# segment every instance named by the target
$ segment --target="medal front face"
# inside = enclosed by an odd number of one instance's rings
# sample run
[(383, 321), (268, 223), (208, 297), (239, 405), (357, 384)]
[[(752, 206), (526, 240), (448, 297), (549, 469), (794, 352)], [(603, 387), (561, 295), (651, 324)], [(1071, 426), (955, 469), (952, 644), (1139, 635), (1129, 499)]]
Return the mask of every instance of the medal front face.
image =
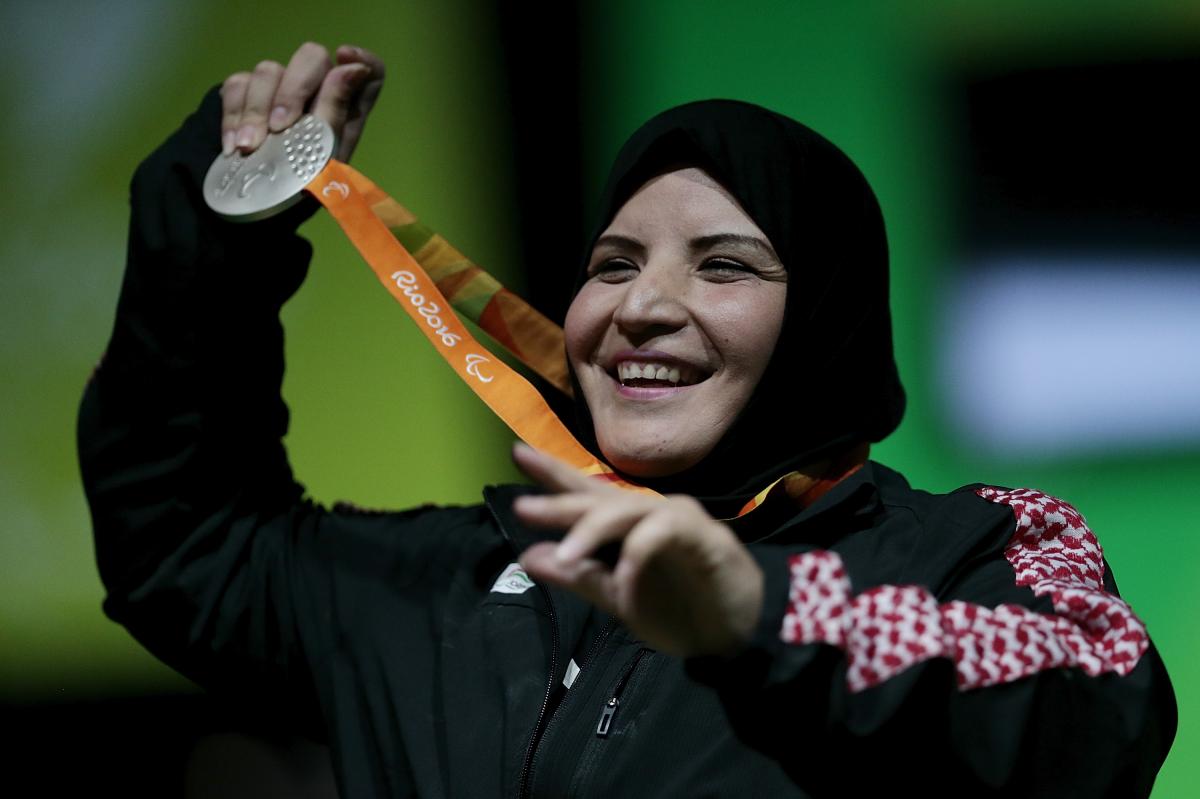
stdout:
[(246, 157), (236, 151), (229, 156), (219, 155), (208, 171), (203, 186), (204, 200), (215, 213), (231, 221), (254, 221), (272, 216), (292, 206), (301, 198), (303, 189), (324, 167), (333, 154), (336, 143), (332, 130), (327, 123), (311, 114), (307, 114), (291, 126), (280, 132), (268, 134), (262, 145)]

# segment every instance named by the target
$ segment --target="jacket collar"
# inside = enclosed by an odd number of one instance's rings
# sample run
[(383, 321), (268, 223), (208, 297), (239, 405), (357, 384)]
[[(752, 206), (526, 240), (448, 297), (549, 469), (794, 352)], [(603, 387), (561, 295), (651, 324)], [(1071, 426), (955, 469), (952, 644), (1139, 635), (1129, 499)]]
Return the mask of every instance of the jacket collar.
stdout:
[[(862, 467), (836, 485), (813, 504), (797, 513), (783, 501), (774, 507), (766, 505), (729, 524), (745, 543), (807, 543), (817, 545), (828, 545), (852, 531), (870, 526), (883, 510), (880, 485), (899, 475), (873, 461), (867, 461)], [(537, 542), (561, 539), (563, 531), (526, 528), (516, 517), (512, 508), (514, 500), (520, 495), (544, 493), (539, 487), (517, 484), (506, 484), (484, 488), (484, 499), (500, 523), (502, 531), (518, 554)]]
[(484, 487), (483, 495), (485, 502), (496, 518), (504, 535), (518, 555), (530, 546), (541, 541), (561, 539), (564, 531), (528, 528), (517, 519), (513, 510), (513, 504), (516, 498), (523, 495), (546, 493), (541, 489), (535, 486), (516, 484), (505, 484)]
[(870, 526), (884, 508), (880, 494), (880, 479), (886, 479), (887, 468), (868, 460), (862, 467), (838, 483), (811, 505), (798, 511), (785, 502), (765, 505), (739, 520), (735, 520), (729, 524), (745, 543), (794, 544), (803, 543), (826, 547), (850, 532)]

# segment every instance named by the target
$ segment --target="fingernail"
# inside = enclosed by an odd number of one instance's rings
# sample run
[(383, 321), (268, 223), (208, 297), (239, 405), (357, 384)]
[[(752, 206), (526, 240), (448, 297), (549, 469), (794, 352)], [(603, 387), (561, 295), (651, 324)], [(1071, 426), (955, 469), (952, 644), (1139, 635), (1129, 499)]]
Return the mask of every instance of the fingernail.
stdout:
[(235, 147), (235, 141), (236, 133), (232, 129), (224, 132), (222, 139), (222, 151), (223, 155), (228, 156), (232, 154)]
[(254, 139), (254, 127), (250, 125), (246, 125), (240, 129), (237, 136), (236, 145), (239, 147), (250, 147)]
[(279, 130), (283, 128), (287, 121), (290, 113), (287, 107), (281, 105), (275, 107), (270, 114), (269, 123), (272, 130)]

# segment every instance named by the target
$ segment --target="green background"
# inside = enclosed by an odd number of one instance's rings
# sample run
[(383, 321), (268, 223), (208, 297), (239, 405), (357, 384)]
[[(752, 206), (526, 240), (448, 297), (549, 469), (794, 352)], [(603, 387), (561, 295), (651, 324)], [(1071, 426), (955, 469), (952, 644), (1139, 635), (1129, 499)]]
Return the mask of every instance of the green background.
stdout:
[[(376, 50), (388, 63), (389, 79), (354, 164), (481, 264), (520, 291), (512, 190), (515, 175), (502, 115), (501, 50), (489, 5), (464, 2), (309, 4), (265, 0), (253, 6), (230, 2), (52, 2), (0, 10), (0, 98), (10, 115), (0, 134), (9, 165), (7, 190), (0, 193), (0, 371), (3, 388), (0, 431), (0, 699), (25, 702), (177, 690), (182, 682), (104, 617), (72, 437), (81, 387), (108, 339), (123, 265), (128, 179), (137, 163), (189, 113), (209, 86), (265, 57), (284, 61), (299, 42), (354, 43)], [(641, 120), (669, 105), (704, 97), (735, 97), (766, 105), (810, 124), (848, 152), (874, 184), (886, 216), (892, 253), (897, 354), (911, 402), (902, 428), (872, 453), (924, 488), (942, 491), (970, 481), (1036, 487), (1074, 502), (1098, 534), (1125, 597), (1147, 624), (1173, 678), (1180, 709), (1179, 735), (1153, 795), (1159, 799), (1192, 796), (1200, 770), (1190, 756), (1200, 750), (1194, 623), (1200, 556), (1193, 519), (1200, 462), (1197, 450), (1033, 462), (987, 460), (951, 438), (941, 419), (932, 366), (938, 283), (953, 270), (950, 156), (960, 141), (944, 102), (944, 79), (963, 63), (1020, 66), (1109, 53), (1175, 51), (1200, 41), (1200, 16), (1189, 2), (943, 2), (610, 2), (584, 14), (584, 127), (593, 195), (618, 144)], [(328, 218), (319, 215), (304, 229), (317, 251), (308, 281), (284, 312), (289, 367), (284, 388), (293, 420), (287, 442), (297, 475), (319, 501), (398, 507), (424, 502), (474, 502), (482, 484), (517, 478), (507, 459), (508, 434), (422, 342)], [(562, 253), (563, 269), (574, 269), (577, 252)]]

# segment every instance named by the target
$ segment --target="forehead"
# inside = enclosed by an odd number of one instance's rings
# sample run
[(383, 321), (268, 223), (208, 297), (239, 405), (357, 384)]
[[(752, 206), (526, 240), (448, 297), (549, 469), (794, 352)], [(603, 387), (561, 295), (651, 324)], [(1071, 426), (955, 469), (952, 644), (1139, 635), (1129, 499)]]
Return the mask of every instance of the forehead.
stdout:
[(620, 206), (605, 232), (636, 234), (698, 228), (722, 227), (727, 232), (764, 235), (734, 196), (721, 184), (705, 171), (696, 167), (682, 167), (657, 174), (646, 181)]

